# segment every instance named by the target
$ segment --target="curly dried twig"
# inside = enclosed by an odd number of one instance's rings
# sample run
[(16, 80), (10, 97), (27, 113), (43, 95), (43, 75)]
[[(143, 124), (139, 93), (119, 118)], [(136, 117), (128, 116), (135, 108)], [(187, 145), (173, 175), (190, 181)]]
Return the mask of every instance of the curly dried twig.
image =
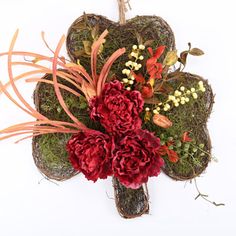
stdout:
[(195, 186), (198, 192), (198, 194), (195, 198), (196, 201), (199, 197), (200, 197), (206, 201), (214, 205), (215, 206), (225, 206), (225, 204), (223, 203), (217, 203), (208, 199), (208, 195), (204, 194), (201, 193), (198, 187), (197, 182), (195, 177), (194, 180)]

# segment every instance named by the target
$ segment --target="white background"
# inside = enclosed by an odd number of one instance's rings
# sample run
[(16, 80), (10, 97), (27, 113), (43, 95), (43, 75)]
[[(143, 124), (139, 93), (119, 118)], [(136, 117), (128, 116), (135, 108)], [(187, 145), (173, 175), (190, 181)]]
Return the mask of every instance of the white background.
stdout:
[[(150, 215), (131, 220), (124, 220), (117, 214), (113, 198), (113, 191), (110, 179), (94, 184), (85, 180), (84, 176), (79, 176), (58, 185), (44, 180), (34, 165), (31, 153), (31, 141), (29, 140), (17, 145), (13, 144), (13, 140), (8, 140), (0, 143), (0, 236), (37, 236), (112, 235), (192, 235), (223, 235), (231, 236), (236, 235), (235, 215), (236, 211), (236, 193), (235, 189), (236, 177), (235, 171), (236, 165), (235, 149), (236, 145), (235, 112), (235, 96), (236, 88), (234, 67), (236, 62), (235, 38), (235, 23), (236, 19), (234, 1), (226, 0), (222, 1), (191, 0), (131, 0), (133, 10), (127, 14), (129, 18), (138, 15), (160, 15), (170, 24), (175, 33), (177, 46), (180, 51), (186, 48), (188, 42), (204, 50), (206, 54), (200, 58), (190, 58), (186, 70), (201, 75), (210, 81), (216, 95), (214, 111), (209, 122), (209, 128), (213, 145), (213, 153), (218, 159), (218, 163), (211, 163), (205, 174), (198, 181), (202, 192), (208, 193), (213, 200), (226, 203), (225, 207), (215, 207), (200, 199), (193, 200), (197, 193), (193, 184), (173, 181), (162, 174), (157, 178), (150, 179), (149, 184), (151, 210)], [(118, 19), (116, 0), (50, 0), (46, 1), (12, 0), (0, 0), (0, 52), (7, 51), (10, 40), (16, 28), (20, 28), (20, 34), (16, 49), (48, 53), (43, 44), (40, 37), (41, 30), (45, 30), (48, 41), (52, 47), (56, 45), (61, 35), (66, 33), (68, 28), (73, 21), (85, 11), (104, 15), (114, 20)], [(0, 101), (0, 128), (30, 119), (1, 96)], [(18, 83), (25, 97), (30, 99), (34, 87)], [(3, 82), (7, 80), (6, 66), (1, 58), (0, 65), (0, 78)]]

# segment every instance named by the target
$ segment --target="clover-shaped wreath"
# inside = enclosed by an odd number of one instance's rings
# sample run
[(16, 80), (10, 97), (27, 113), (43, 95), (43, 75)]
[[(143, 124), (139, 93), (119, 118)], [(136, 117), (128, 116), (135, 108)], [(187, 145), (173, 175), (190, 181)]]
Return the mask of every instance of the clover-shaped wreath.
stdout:
[[(113, 22), (102, 16), (90, 14), (84, 14), (73, 23), (68, 32), (67, 37), (63, 36), (60, 40), (55, 50), (50, 49), (42, 33), (43, 40), (53, 56), (47, 56), (30, 52), (14, 51), (14, 47), (18, 34), (18, 30), (14, 35), (8, 52), (0, 54), (8, 57), (8, 64), (9, 82), (5, 84), (0, 83), (0, 92), (5, 94), (15, 105), (28, 114), (32, 116), (35, 120), (11, 126), (0, 131), (0, 140), (23, 135), (18, 142), (28, 138), (33, 138), (33, 157), (38, 168), (46, 177), (60, 181), (68, 179), (79, 173), (83, 174), (89, 180), (95, 181), (112, 176), (116, 202), (119, 213), (126, 218), (131, 218), (139, 216), (149, 211), (147, 184), (149, 177), (158, 176), (161, 170), (175, 180), (187, 180), (195, 178), (203, 172), (212, 158), (210, 138), (206, 126), (207, 121), (212, 108), (214, 98), (211, 87), (206, 80), (199, 76), (183, 72), (188, 55), (199, 56), (204, 52), (197, 48), (192, 48), (190, 43), (188, 49), (178, 55), (175, 46), (175, 42), (173, 33), (169, 26), (162, 18), (154, 16), (139, 16), (132, 19), (123, 24)], [(23, 79), (27, 82), (37, 82), (34, 94), (35, 109), (29, 105), (17, 88), (16, 82)], [(17, 65), (28, 67), (34, 69), (13, 77), (13, 67)], [(59, 54), (65, 40), (70, 60)], [(32, 60), (13, 61), (13, 56), (22, 56)], [(18, 101), (7, 91), (10, 86), (19, 100)], [(198, 195), (208, 200), (200, 191)], [(41, 73), (45, 73), (44, 77), (36, 77)], [(45, 61), (53, 67), (45, 66)]]

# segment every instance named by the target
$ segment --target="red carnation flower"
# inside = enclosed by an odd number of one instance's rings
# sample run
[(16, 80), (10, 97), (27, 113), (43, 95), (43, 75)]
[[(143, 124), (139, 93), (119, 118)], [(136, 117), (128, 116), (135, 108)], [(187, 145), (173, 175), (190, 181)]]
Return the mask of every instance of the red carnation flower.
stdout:
[(121, 135), (128, 131), (141, 128), (142, 121), (139, 115), (143, 108), (144, 103), (140, 92), (136, 91), (129, 91), (125, 90), (123, 86), (119, 81), (115, 80), (116, 81), (105, 84), (102, 94), (98, 97), (96, 97), (90, 101), (90, 107), (91, 111), (90, 115), (91, 119), (95, 120), (100, 122), (107, 132), (113, 135)]
[(158, 153), (160, 146), (160, 140), (151, 133), (149, 131), (140, 129), (133, 132), (128, 133), (117, 145), (114, 151), (114, 155), (112, 165), (114, 176), (118, 178), (121, 183), (125, 186), (129, 188), (135, 189), (139, 188), (142, 184), (147, 182), (149, 177), (154, 176), (158, 176), (162, 167), (164, 163), (163, 160)]
[(69, 159), (75, 169), (82, 172), (88, 180), (97, 181), (98, 178), (104, 179), (108, 176), (112, 174), (111, 162), (111, 154), (112, 144), (111, 140), (109, 136), (100, 132), (93, 130), (86, 132), (81, 132), (75, 135), (68, 141), (67, 146), (67, 150), (69, 154)]

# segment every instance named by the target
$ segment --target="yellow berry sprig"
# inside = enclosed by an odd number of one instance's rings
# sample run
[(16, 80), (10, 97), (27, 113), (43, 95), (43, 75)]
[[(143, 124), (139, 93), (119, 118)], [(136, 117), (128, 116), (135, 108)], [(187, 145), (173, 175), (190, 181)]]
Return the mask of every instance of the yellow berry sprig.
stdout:
[(125, 65), (127, 68), (122, 70), (122, 74), (126, 75), (127, 77), (122, 79), (122, 81), (125, 85), (127, 90), (131, 90), (131, 87), (134, 83), (135, 78), (132, 74), (132, 71), (139, 71), (142, 66), (142, 64), (138, 62), (141, 61), (145, 58), (143, 57), (145, 56), (141, 55), (141, 50), (142, 52), (145, 48), (145, 46), (143, 45), (133, 45), (132, 50), (132, 51), (129, 55), (131, 59), (125, 63)]
[[(173, 94), (168, 96), (167, 100), (163, 102), (159, 102), (154, 108), (152, 112), (154, 113), (152, 114), (159, 114), (161, 110), (165, 111), (165, 112), (170, 110), (174, 107), (179, 107), (179, 105), (183, 105), (189, 102), (191, 98), (196, 99), (198, 98), (198, 94), (199, 92), (203, 92), (203, 94), (206, 90), (202, 81), (199, 81), (198, 83), (198, 87), (196, 88), (193, 87), (189, 89), (187, 89), (183, 86), (182, 85), (179, 89), (175, 90)], [(150, 109), (151, 108), (147, 107), (145, 109), (146, 113), (148, 111), (149, 113)]]

